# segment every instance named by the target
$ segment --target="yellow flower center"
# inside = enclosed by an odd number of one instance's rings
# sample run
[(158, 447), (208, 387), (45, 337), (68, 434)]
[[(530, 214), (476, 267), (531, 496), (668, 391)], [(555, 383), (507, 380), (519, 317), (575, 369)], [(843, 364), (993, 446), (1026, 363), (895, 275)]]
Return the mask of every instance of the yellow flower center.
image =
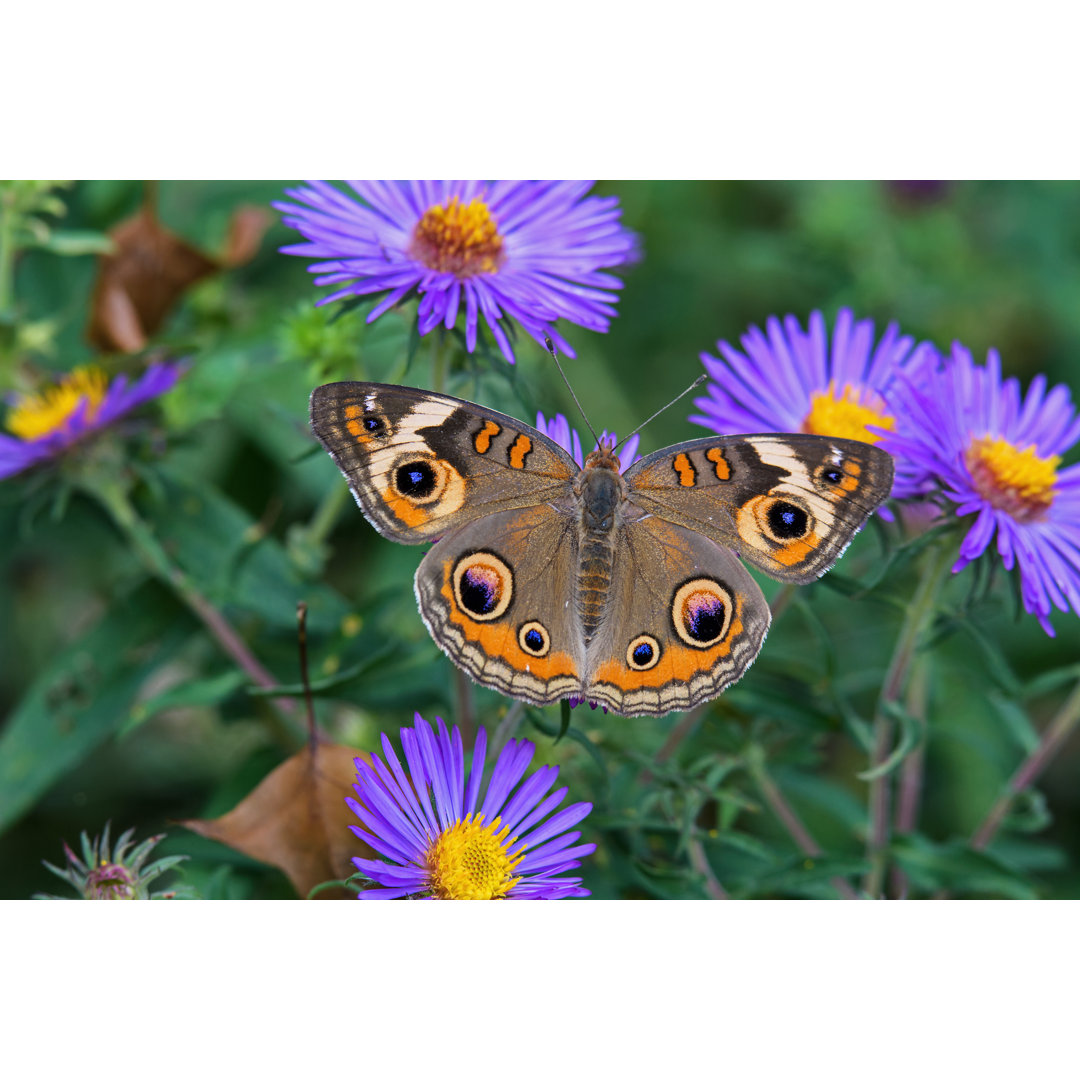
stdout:
[(25, 441), (35, 440), (59, 430), (79, 406), (83, 399), (87, 401), (86, 419), (92, 419), (104, 398), (108, 384), (106, 374), (94, 365), (74, 369), (55, 385), (44, 388), (36, 393), (22, 395), (10, 411), (6, 419), (8, 430)]
[(504, 259), (503, 240), (486, 204), (481, 199), (474, 199), (465, 206), (457, 196), (452, 196), (443, 204), (430, 207), (416, 225), (409, 253), (432, 270), (453, 273), (458, 279), (497, 272)]
[(879, 442), (883, 435), (868, 430), (868, 424), (890, 430), (895, 427), (895, 419), (887, 413), (884, 405), (873, 391), (856, 389), (848, 383), (839, 394), (831, 382), (827, 391), (815, 391), (811, 396), (811, 408), (803, 422), (802, 431), (808, 433), (857, 440), (873, 444)]
[(509, 828), (499, 829), (500, 820), (497, 816), (490, 825), (484, 826), (482, 814), (474, 818), (470, 815), (442, 832), (427, 851), (427, 865), (432, 895), (438, 899), (486, 900), (502, 898), (521, 880), (511, 874), (523, 857), (523, 852), (512, 858), (509, 853), (517, 838), (508, 838)]
[(1022, 450), (1004, 439), (985, 436), (973, 440), (965, 453), (965, 461), (977, 491), (994, 507), (1006, 511), (1017, 520), (1023, 522), (1040, 518), (1053, 502), (1055, 495), (1056, 470), (1061, 461), (1060, 456), (1039, 457), (1033, 444)]

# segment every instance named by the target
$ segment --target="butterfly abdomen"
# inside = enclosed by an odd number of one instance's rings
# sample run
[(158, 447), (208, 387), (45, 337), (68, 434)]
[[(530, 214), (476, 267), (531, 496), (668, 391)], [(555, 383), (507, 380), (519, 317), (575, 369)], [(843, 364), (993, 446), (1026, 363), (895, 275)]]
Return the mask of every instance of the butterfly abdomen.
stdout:
[(615, 549), (616, 522), (626, 496), (624, 484), (618, 471), (617, 459), (598, 450), (590, 458), (579, 479), (577, 490), (581, 512), (581, 531), (578, 555), (577, 602), (586, 644), (591, 642), (602, 622), (610, 591)]

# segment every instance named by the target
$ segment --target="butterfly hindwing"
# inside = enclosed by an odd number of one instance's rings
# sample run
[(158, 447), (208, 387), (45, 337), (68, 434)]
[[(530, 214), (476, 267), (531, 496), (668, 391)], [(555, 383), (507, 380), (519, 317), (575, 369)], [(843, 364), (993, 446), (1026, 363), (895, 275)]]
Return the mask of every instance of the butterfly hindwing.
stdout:
[(584, 648), (579, 621), (570, 598), (574, 593), (574, 517), (546, 505), (500, 512), (470, 523), (440, 540), (423, 559), (416, 573), (415, 590), (421, 615), (434, 640), (452, 660), (478, 682), (515, 697), (538, 704), (547, 704), (566, 696), (581, 696)]
[(770, 609), (759, 587), (736, 556), (703, 535), (653, 516), (628, 523), (615, 543), (607, 620), (588, 650), (586, 697), (623, 715), (657, 715), (688, 708), (714, 697), (742, 675), (758, 654), (770, 622)]

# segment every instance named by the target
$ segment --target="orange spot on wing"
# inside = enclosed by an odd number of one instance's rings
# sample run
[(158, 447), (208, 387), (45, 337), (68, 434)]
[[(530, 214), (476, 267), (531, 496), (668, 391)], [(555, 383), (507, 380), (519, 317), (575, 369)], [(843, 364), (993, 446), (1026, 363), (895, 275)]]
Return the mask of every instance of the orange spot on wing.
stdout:
[(512, 445), (509, 452), (509, 462), (512, 467), (516, 469), (523, 469), (526, 456), (532, 451), (532, 443), (530, 438), (524, 434), (520, 434)]
[(693, 466), (685, 452), (678, 454), (673, 461), (673, 465), (679, 477), (679, 481), (680, 485), (685, 487), (694, 486), (696, 479), (696, 474)]
[(345, 407), (345, 416), (347, 420), (355, 420), (360, 418), (362, 414), (362, 407), (356, 404), (351, 404)]
[(450, 621), (460, 628), (468, 641), (476, 644), (489, 656), (501, 659), (517, 671), (526, 672), (545, 680), (560, 676), (578, 677), (578, 669), (572, 657), (567, 653), (554, 651), (539, 659), (524, 652), (518, 643), (515, 629), (509, 622), (479, 623), (471, 619), (456, 606), (450, 582), (451, 560), (443, 564), (443, 584), (441, 591), (448, 604)]
[(814, 533), (807, 537), (789, 542), (772, 553), (774, 560), (786, 566), (795, 566), (806, 560), (809, 555), (819, 544), (819, 539)]
[(706, 452), (706, 458), (714, 464), (717, 479), (722, 481), (730, 479), (731, 473), (730, 468), (727, 462), (722, 449), (718, 447), (713, 447)]
[(613, 659), (605, 662), (598, 667), (593, 682), (611, 684), (625, 693), (644, 687), (659, 688), (674, 682), (689, 682), (696, 676), (712, 669), (719, 661), (728, 656), (735, 641), (743, 632), (744, 628), (740, 618), (736, 615), (723, 641), (708, 650), (699, 650), (672, 643), (666, 644), (658, 665), (647, 671), (634, 671), (618, 660)]
[(845, 461), (843, 467), (846, 474), (845, 478), (841, 482), (840, 487), (847, 492), (851, 492), (857, 489), (859, 485), (859, 477), (862, 471), (861, 467), (857, 463), (850, 461)]
[(356, 442), (361, 444), (365, 444), (371, 441), (371, 437), (363, 428), (359, 420), (355, 419), (349, 419), (346, 424), (346, 429)]
[(474, 446), (477, 452), (481, 454), (487, 453), (490, 448), (492, 438), (496, 436), (500, 433), (501, 429), (499, 425), (493, 421), (488, 420), (482, 430), (477, 433), (474, 438)]
[(391, 512), (402, 522), (409, 527), (418, 527), (427, 523), (431, 516), (427, 510), (422, 507), (415, 506), (406, 499), (387, 489), (383, 493), (383, 498)]

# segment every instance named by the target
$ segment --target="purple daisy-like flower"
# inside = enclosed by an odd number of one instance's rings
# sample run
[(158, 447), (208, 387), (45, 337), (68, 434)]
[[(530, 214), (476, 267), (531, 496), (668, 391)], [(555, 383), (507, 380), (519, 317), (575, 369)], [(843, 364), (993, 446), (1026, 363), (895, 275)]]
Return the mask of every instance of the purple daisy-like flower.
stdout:
[(551, 815), (568, 792), (566, 787), (547, 795), (559, 772), (556, 766), (543, 766), (518, 788), (536, 748), (527, 740), (512, 740), (499, 755), (482, 801), (481, 792), (487, 742), (485, 729), (478, 730), (471, 768), (466, 774), (462, 738), (456, 725), (450, 733), (440, 717), (437, 736), (418, 713), (413, 728), (401, 729), (400, 736), (408, 771), (407, 776), (386, 734), (381, 737), (385, 762), (373, 753), (370, 763), (357, 758), (356, 797), (345, 800), (364, 825), (349, 827), (384, 859), (353, 858), (354, 865), (377, 884), (360, 892), (360, 899), (396, 899), (413, 896), (435, 899), (560, 899), (590, 895), (579, 878), (558, 876), (580, 865), (579, 859), (595, 851), (595, 844), (574, 845), (581, 833), (569, 830), (591, 812), (592, 803), (575, 803)]
[(150, 365), (139, 379), (132, 384), (126, 375), (119, 375), (110, 382), (100, 369), (92, 366), (75, 369), (56, 383), (36, 393), (17, 396), (10, 404), (6, 424), (15, 437), (0, 434), (0, 479), (6, 478), (59, 455), (77, 441), (112, 424), (128, 412), (171, 389), (183, 371), (183, 363), (160, 362)]
[(592, 183), (573, 181), (350, 181), (358, 199), (321, 180), (286, 192), (296, 203), (276, 202), (286, 224), (300, 232), (308, 242), (282, 247), (280, 251), (318, 260), (309, 267), (317, 285), (341, 286), (318, 303), (328, 303), (346, 296), (384, 294), (366, 318), (369, 323), (415, 291), (420, 296), (418, 329), (423, 336), (440, 324), (451, 330), (464, 308), (466, 349), (474, 351), (480, 320), (486, 324), (510, 364), (515, 360), (507, 332), (508, 319), (516, 321), (541, 345), (547, 334), (566, 355), (576, 355), (552, 325), (561, 318), (599, 332), (607, 332), (621, 280), (602, 271), (637, 259), (638, 237), (621, 225), (618, 198), (585, 197)]
[[(928, 341), (915, 346), (912, 337), (900, 334), (897, 324), (891, 322), (876, 344), (872, 319), (856, 320), (850, 309), (842, 309), (837, 315), (830, 346), (822, 313), (812, 311), (805, 332), (794, 316), (767, 319), (765, 332), (753, 325), (741, 339), (743, 353), (722, 340), (717, 343), (722, 360), (703, 352), (700, 357), (712, 381), (707, 384), (708, 396), (693, 400), (701, 411), (689, 420), (723, 434), (769, 432), (804, 432), (875, 443), (904, 424), (904, 418), (891, 402), (891, 392), (900, 373), (933, 362), (938, 354)], [(902, 498), (920, 491), (920, 474), (901, 457), (897, 462), (892, 496)]]
[[(536, 427), (570, 453), (579, 467), (584, 467), (584, 458), (581, 440), (577, 430), (571, 427), (566, 417), (558, 412), (552, 419), (547, 420), (542, 412), (538, 412)], [(628, 440), (619, 453), (620, 472), (625, 472), (628, 467), (640, 458), (637, 452), (641, 435), (635, 434)], [(594, 449), (598, 449), (601, 443), (617, 446), (617, 436), (604, 429)]]
[(1080, 463), (1060, 469), (1061, 456), (1080, 439), (1080, 422), (1067, 387), (1059, 384), (1047, 392), (1047, 380), (1040, 373), (1023, 396), (1017, 378), (1002, 379), (999, 353), (991, 348), (985, 366), (977, 366), (965, 346), (954, 342), (951, 358), (929, 386), (902, 379), (893, 398), (911, 420), (907, 433), (893, 439), (906, 456), (934, 480), (946, 497), (957, 504), (956, 516), (976, 515), (963, 541), (953, 571), (958, 572), (985, 552), (996, 534), (997, 550), (1007, 571), (1019, 566), (1023, 603), (1050, 636), (1055, 636), (1048, 617), (1053, 607), (1080, 614)]

